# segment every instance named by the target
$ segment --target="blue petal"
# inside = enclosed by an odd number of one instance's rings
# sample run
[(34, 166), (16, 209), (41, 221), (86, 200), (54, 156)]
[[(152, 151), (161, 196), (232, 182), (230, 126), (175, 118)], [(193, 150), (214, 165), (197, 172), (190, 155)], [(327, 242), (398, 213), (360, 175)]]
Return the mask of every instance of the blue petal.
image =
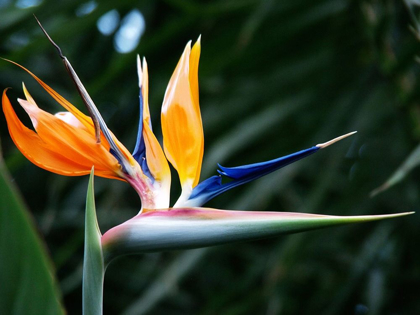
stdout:
[(136, 145), (133, 154), (134, 159), (138, 162), (144, 174), (145, 174), (151, 179), (154, 181), (154, 178), (149, 169), (147, 164), (146, 157), (146, 149), (144, 140), (142, 135), (143, 127), (143, 103), (142, 88), (140, 88), (139, 101), (140, 106), (139, 121), (139, 126), (137, 136)]
[[(219, 169), (217, 170), (220, 175), (213, 176), (198, 184), (193, 190), (189, 198), (189, 201), (195, 199), (201, 205), (218, 195), (230, 189), (248, 182), (268, 174), (287, 165), (314, 153), (321, 148), (314, 146), (313, 147), (282, 157), (268, 161), (236, 167), (224, 167), (219, 164)], [(225, 176), (232, 181), (222, 184), (222, 176)]]

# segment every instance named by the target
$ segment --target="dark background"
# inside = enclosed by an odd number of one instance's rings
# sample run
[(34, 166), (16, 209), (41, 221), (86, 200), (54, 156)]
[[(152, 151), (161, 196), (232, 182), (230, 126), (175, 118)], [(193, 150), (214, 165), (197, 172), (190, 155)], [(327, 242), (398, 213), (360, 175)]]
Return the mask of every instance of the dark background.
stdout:
[[(151, 113), (155, 131), (160, 139), (160, 107), (166, 86), (186, 43), (202, 35), (202, 52), (199, 69), (201, 106), (205, 137), (202, 180), (215, 173), (217, 163), (232, 166), (266, 160), (294, 152), (354, 130), (358, 134), (293, 165), (214, 199), (207, 206), (225, 209), (288, 211), (340, 215), (381, 214), (419, 210), (419, 169), (414, 169), (398, 184), (373, 198), (368, 197), (371, 191), (385, 182), (417, 146), (420, 139), (419, 66), (416, 60), (420, 47), (415, 29), (417, 9), (414, 2), (393, 1), (293, 0), (141, 1), (69, 1), (1, 0), (0, 5), (0, 56), (11, 59), (27, 67), (83, 111), (82, 103), (56, 52), (43, 35), (32, 16), (34, 12), (72, 63), (113, 132), (131, 151), (134, 147), (138, 118), (138, 94), (136, 68), (136, 53), (146, 57), (149, 65)], [(370, 314), (420, 314), (419, 214), (411, 216), (388, 221), (321, 230), (269, 240), (197, 250), (162, 253), (120, 258), (108, 268), (105, 280), (104, 314)], [(69, 178), (49, 173), (32, 165), (15, 147), (8, 134), (4, 116), (0, 114), (0, 131), (4, 158), (33, 215), (40, 233), (44, 237), (54, 265), (68, 314), (81, 314), (81, 288), (84, 212), (87, 178)], [(135, 215), (141, 206), (138, 198), (127, 184), (96, 177), (95, 190), (100, 227), (103, 232)], [(29, 121), (14, 99), (23, 97), (22, 80), (42, 109), (54, 112), (62, 110), (25, 71), (0, 60), (0, 88), (12, 87), (8, 94), (23, 121), (29, 126)], [(102, 34), (97, 27), (98, 20), (111, 10), (116, 23), (109, 35)], [(173, 173), (173, 203), (179, 194), (178, 180)]]

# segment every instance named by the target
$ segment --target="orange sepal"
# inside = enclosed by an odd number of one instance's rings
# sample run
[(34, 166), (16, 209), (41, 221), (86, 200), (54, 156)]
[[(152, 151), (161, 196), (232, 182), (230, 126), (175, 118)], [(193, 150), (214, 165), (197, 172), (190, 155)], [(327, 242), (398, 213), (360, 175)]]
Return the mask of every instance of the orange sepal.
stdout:
[(146, 156), (147, 164), (155, 180), (160, 181), (165, 180), (171, 182), (171, 176), (169, 166), (165, 156), (159, 143), (149, 126), (150, 125), (144, 124), (143, 127), (143, 135), (145, 143), (146, 149)]
[(179, 175), (182, 187), (186, 186), (190, 189), (197, 185), (200, 175), (204, 144), (203, 128), (199, 106), (198, 83), (198, 65), (200, 54), (200, 40), (198, 40), (191, 51), (191, 43), (188, 43), (169, 82), (164, 98), (161, 117), (164, 142), (164, 150), (168, 159), (177, 171)]
[(146, 149), (146, 159), (148, 167), (154, 178), (158, 181), (166, 181), (168, 185), (170, 185), (171, 179), (170, 169), (168, 163), (161, 147), (150, 126), (150, 113), (148, 101), (149, 82), (148, 81), (148, 70), (147, 63), (145, 59), (143, 59), (142, 74), (142, 86), (143, 108), (143, 127), (142, 134), (144, 141)]
[(122, 180), (119, 175), (120, 171), (120, 167), (117, 160), (109, 152), (106, 143), (97, 144), (94, 133), (86, 128), (77, 128), (46, 112), (38, 108), (30, 96), (27, 101), (20, 100), (20, 102), (31, 117), (37, 132), (35, 132), (23, 125), (17, 116), (4, 90), (2, 98), (2, 105), (8, 126), (9, 132), (15, 144), (26, 158), (36, 165), (42, 168), (55, 173), (68, 176), (76, 176), (89, 174), (92, 165), (95, 165), (95, 175)]
[[(95, 131), (93, 123), (91, 118), (83, 113), (58, 93), (29, 70), (23, 66), (13, 61), (7, 59), (3, 59), (9, 62), (14, 64), (24, 70), (34, 78), (54, 99), (63, 107), (68, 111), (74, 115), (86, 128), (90, 132), (94, 133)], [(111, 132), (112, 139), (132, 166), (136, 163), (129, 151), (125, 147)], [(108, 142), (101, 132), (101, 143), (104, 144)], [(25, 94), (26, 97), (26, 91)]]

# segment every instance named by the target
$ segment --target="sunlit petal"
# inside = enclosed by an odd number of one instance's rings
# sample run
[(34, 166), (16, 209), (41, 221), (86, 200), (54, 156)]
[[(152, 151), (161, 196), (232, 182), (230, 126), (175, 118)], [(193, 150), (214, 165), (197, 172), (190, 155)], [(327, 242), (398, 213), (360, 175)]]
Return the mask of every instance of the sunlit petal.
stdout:
[[(72, 148), (68, 149), (69, 145), (65, 140), (71, 140), (72, 136), (60, 141), (61, 135), (48, 127), (59, 126), (60, 130), (64, 129), (68, 130), (74, 128), (73, 132), (79, 132), (79, 129), (71, 126), (59, 119), (41, 110), (35, 105), (27, 101), (20, 100), (20, 103), (25, 105), (28, 110), (32, 111), (32, 121), (36, 120), (36, 128), (41, 133), (45, 133), (43, 138), (37, 133), (23, 125), (20, 121), (12, 107), (5, 90), (2, 97), (2, 105), (10, 134), (15, 144), (24, 155), (34, 164), (42, 168), (55, 173), (68, 176), (76, 176), (89, 174), (90, 169), (93, 164), (92, 160), (87, 160), (85, 156), (76, 154)], [(107, 163), (102, 162), (98, 164), (95, 173), (96, 175), (109, 178), (121, 179), (117, 174), (119, 167), (115, 158), (101, 145), (96, 145), (96, 151), (92, 152), (92, 158), (98, 159), (98, 155), (106, 154), (105, 159)], [(87, 146), (90, 141), (84, 130), (82, 146)], [(44, 141), (49, 138), (49, 142)], [(93, 136), (93, 143), (95, 141)]]
[[(99, 123), (100, 128), (99, 135), (91, 117), (85, 115), (50, 87), (31, 72), (17, 63), (9, 61), (26, 71), (62, 106), (69, 112), (59, 113), (55, 116), (39, 109), (34, 100), (24, 85), (23, 89), (27, 100), (19, 100), (20, 104), (28, 113), (36, 130), (35, 136), (44, 143), (39, 147), (55, 153), (56, 161), (53, 163), (63, 165), (61, 170), (52, 165), (51, 159), (46, 164), (42, 157), (42, 153), (38, 153), (36, 161), (27, 156), (32, 161), (39, 166), (59, 174), (72, 175), (81, 175), (88, 174), (91, 167), (95, 165), (95, 175), (125, 180), (137, 191), (142, 201), (142, 207), (154, 207), (158, 204), (164, 207), (169, 204), (169, 184), (164, 184), (168, 197), (163, 199), (161, 191), (157, 191), (128, 150), (118, 140), (107, 127), (96, 107), (68, 61), (66, 65), (71, 74), (73, 80), (77, 81), (78, 90), (88, 102), (94, 116)], [(56, 160), (61, 158), (75, 162), (79, 166), (70, 170), (66, 169), (66, 163), (61, 164)], [(16, 144), (24, 154), (30, 155), (32, 147)], [(20, 129), (10, 127), (11, 133)], [(169, 175), (169, 165), (166, 171)], [(14, 111), (10, 105), (9, 110)], [(19, 137), (15, 134), (14, 139)]]
[[(24, 70), (34, 78), (54, 99), (62, 106), (68, 111), (74, 115), (85, 127), (90, 132), (95, 133), (95, 129), (93, 125), (92, 119), (88, 116), (84, 114), (62, 96), (45, 83), (34, 74), (26, 68), (19, 64), (10, 60), (5, 59), (5, 60), (14, 64)], [(130, 153), (113, 134), (109, 131), (111, 137), (113, 141), (118, 148), (124, 156), (124, 158), (131, 164), (129, 165), (135, 166), (136, 162)], [(34, 101), (25, 88), (24, 90), (26, 98), (30, 101)], [(108, 142), (103, 134), (101, 132), (101, 143)]]
[(68, 124), (73, 126), (77, 128), (85, 128), (84, 126), (72, 113), (68, 112), (59, 112), (54, 115), (54, 116), (67, 123)]
[[(58, 93), (45, 83), (29, 70), (23, 66), (13, 61), (5, 59), (12, 63), (24, 70), (34, 78), (53, 98), (62, 106), (68, 111), (72, 113), (87, 129), (91, 128), (93, 131), (93, 125), (91, 119), (79, 110)], [(24, 89), (25, 96), (31, 103), (32, 98), (27, 91), (25, 87)]]
[(183, 190), (190, 192), (192, 188), (196, 186), (199, 180), (203, 153), (204, 139), (198, 96), (198, 65), (200, 54), (200, 41), (198, 40), (191, 51), (191, 43), (188, 43), (169, 82), (164, 98), (161, 115), (165, 154), (178, 173)]

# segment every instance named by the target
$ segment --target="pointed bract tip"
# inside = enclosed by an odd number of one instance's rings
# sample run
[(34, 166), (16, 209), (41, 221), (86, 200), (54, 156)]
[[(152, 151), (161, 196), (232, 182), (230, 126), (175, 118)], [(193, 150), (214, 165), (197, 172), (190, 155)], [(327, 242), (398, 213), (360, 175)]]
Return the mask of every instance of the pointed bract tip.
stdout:
[[(23, 81), (22, 83), (22, 87), (26, 100), (33, 104), (35, 104), (35, 102), (31, 95), (29, 93)], [(20, 102), (18, 98), (19, 104)]]
[(406, 212), (390, 214), (378, 215), (377, 216), (379, 219), (384, 218), (382, 219), (393, 218), (401, 217), (414, 214), (416, 213), (413, 211), (409, 211), (411, 212)]
[(398, 214), (396, 214), (396, 217), (409, 215), (417, 213), (414, 211), (409, 211), (411, 212), (406, 212)]
[(186, 45), (185, 49), (189, 48), (190, 50), (191, 48), (192, 40), (189, 40), (187, 44)]
[(199, 48), (197, 49), (201, 50), (201, 33), (198, 38), (194, 44), (192, 49)]
[(61, 59), (66, 59), (66, 58), (63, 54), (61, 48), (55, 43), (47, 32), (44, 28), (41, 23), (35, 15), (34, 13), (33, 15), (42, 31), (50, 42), (56, 49)]
[(140, 65), (141, 63), (141, 59), (139, 54), (136, 55), (137, 65), (140, 66), (138, 65), (142, 66)]
[(139, 88), (143, 87), (142, 86), (142, 79), (143, 73), (141, 63), (141, 59), (139, 55), (137, 53), (137, 70), (138, 74)]
[(337, 142), (354, 134), (358, 132), (357, 131), (353, 131), (353, 132), (348, 133), (344, 135), (337, 137), (331, 140), (324, 143), (317, 144), (316, 147), (322, 149), (331, 145)]

